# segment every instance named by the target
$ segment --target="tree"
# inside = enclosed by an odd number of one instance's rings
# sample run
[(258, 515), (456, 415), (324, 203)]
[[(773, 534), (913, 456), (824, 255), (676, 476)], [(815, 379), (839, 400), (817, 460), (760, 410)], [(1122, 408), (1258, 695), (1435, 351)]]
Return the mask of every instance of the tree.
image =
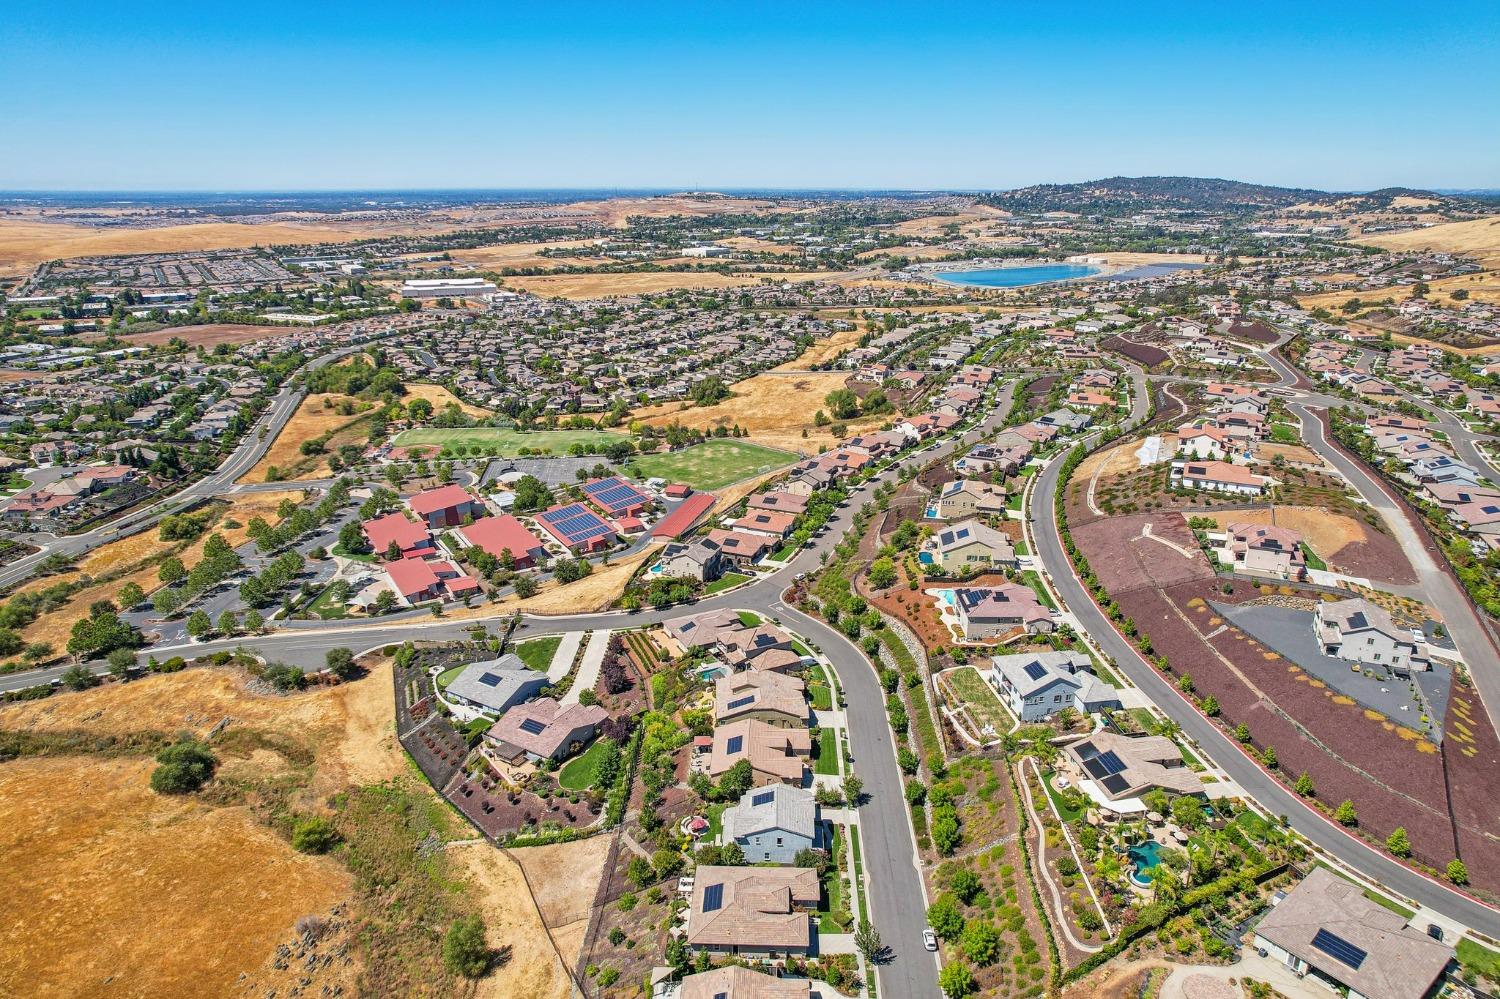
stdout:
[(351, 554), (361, 551), (365, 546), (364, 538), (360, 524), (356, 521), (349, 521), (340, 528), (338, 539), (338, 545), (346, 553)]
[(1242, 744), (1249, 744), (1251, 735), (1247, 725), (1242, 722), (1235, 727), (1234, 734), (1236, 740)]
[(1358, 821), (1356, 810), (1351, 800), (1345, 799), (1337, 808), (1335, 812), (1335, 819), (1342, 825), (1350, 827), (1357, 825)]
[(218, 617), (215, 627), (219, 634), (226, 637), (231, 636), (239, 630), (239, 621), (233, 611), (226, 610)]
[(117, 679), (123, 679), (136, 662), (136, 655), (132, 650), (124, 648), (118, 648), (113, 650), (108, 654), (107, 659), (110, 674)]
[(843, 791), (846, 802), (851, 807), (858, 807), (862, 799), (863, 789), (863, 781), (852, 773), (845, 777), (843, 784)]
[(967, 965), (962, 962), (951, 962), (942, 968), (939, 977), (940, 988), (947, 999), (963, 999), (975, 991), (975, 980)]
[(1315, 793), (1313, 782), (1309, 774), (1305, 770), (1299, 774), (1294, 786), (1296, 793), (1303, 797), (1313, 797)]
[(1262, 754), (1262, 761), (1267, 769), (1275, 770), (1278, 766), (1278, 758), (1274, 747), (1267, 745)]
[(960, 842), (960, 834), (956, 812), (952, 804), (938, 806), (933, 809), (932, 834), (933, 842), (942, 856), (950, 856)]
[(1404, 827), (1397, 827), (1388, 837), (1386, 841), (1386, 847), (1389, 852), (1398, 857), (1409, 857), (1411, 853), (1411, 848), (1408, 835)]
[(481, 978), (488, 970), (492, 960), (492, 953), (486, 941), (485, 924), (481, 916), (473, 914), (455, 920), (446, 932), (443, 943), (443, 962), (450, 973), (469, 978)]
[(123, 585), (116, 596), (122, 608), (129, 609), (139, 605), (144, 599), (145, 595), (141, 586), (133, 580)]
[(993, 963), (999, 955), (1000, 938), (996, 928), (986, 920), (972, 919), (966, 923), (961, 939), (961, 946), (966, 957), (977, 965), (983, 967)]
[(1457, 885), (1466, 885), (1469, 879), (1466, 866), (1460, 859), (1453, 859), (1446, 865), (1445, 876), (1450, 883)]
[(1184, 828), (1194, 830), (1201, 828), (1205, 822), (1205, 815), (1202, 802), (1199, 798), (1189, 795), (1182, 795), (1173, 799), (1171, 806), (1172, 815), (1175, 821)]
[(831, 416), (835, 420), (847, 420), (859, 414), (859, 400), (857, 396), (852, 390), (845, 388), (832, 390), (825, 397), (825, 403)]
[(150, 782), (153, 790), (162, 794), (185, 794), (198, 790), (212, 777), (217, 765), (217, 760), (209, 749), (201, 743), (188, 740), (168, 745), (157, 754), (156, 760), (159, 765), (152, 774)]
[(1206, 716), (1211, 717), (1215, 717), (1219, 715), (1221, 709), (1219, 703), (1214, 695), (1211, 694), (1204, 697), (1200, 704), (1201, 709)]
[(889, 558), (878, 558), (872, 562), (868, 572), (868, 578), (870, 585), (877, 589), (884, 589), (893, 585), (897, 579), (897, 573), (893, 561)]
[(325, 657), (325, 664), (328, 671), (340, 680), (349, 680), (357, 673), (357, 668), (352, 650), (344, 647), (338, 647), (328, 650)]
[(169, 557), (160, 564), (158, 571), (158, 577), (161, 582), (169, 585), (174, 584), (186, 577), (187, 573), (185, 568), (180, 560), (174, 557)]
[(966, 905), (972, 902), (977, 895), (981, 887), (980, 879), (973, 871), (967, 868), (963, 868), (954, 873), (950, 881), (950, 888), (956, 897)]
[(861, 919), (854, 935), (855, 944), (868, 963), (877, 963), (882, 956), (885, 949), (884, 945), (878, 932), (868, 919)]
[(939, 895), (938, 899), (929, 906), (927, 912), (927, 921), (937, 935), (944, 940), (954, 940), (962, 931), (964, 922), (959, 906), (953, 895), (945, 892)]
[(265, 622), (263, 617), (257, 610), (251, 609), (246, 613), (243, 624), (246, 631), (252, 633), (259, 633), (264, 627)]
[(201, 639), (212, 631), (213, 627), (211, 619), (205, 610), (199, 609), (190, 614), (186, 622), (185, 629), (189, 637)]
[(525, 599), (535, 595), (540, 586), (535, 579), (529, 576), (515, 576), (512, 581), (512, 585), (518, 598)]
[(649, 860), (639, 856), (632, 858), (627, 867), (626, 876), (637, 888), (643, 890), (655, 882), (655, 872)]
[(311, 854), (323, 854), (329, 852), (338, 842), (340, 838), (336, 828), (330, 820), (321, 816), (312, 816), (297, 823), (293, 829), (292, 844), (296, 851)]
[(74, 664), (65, 671), (60, 678), (63, 684), (70, 689), (76, 691), (84, 690), (93, 686), (96, 678), (92, 672), (81, 664)]
[(752, 787), (754, 778), (750, 762), (745, 759), (741, 759), (731, 766), (719, 779), (717, 791), (721, 800), (736, 801)]

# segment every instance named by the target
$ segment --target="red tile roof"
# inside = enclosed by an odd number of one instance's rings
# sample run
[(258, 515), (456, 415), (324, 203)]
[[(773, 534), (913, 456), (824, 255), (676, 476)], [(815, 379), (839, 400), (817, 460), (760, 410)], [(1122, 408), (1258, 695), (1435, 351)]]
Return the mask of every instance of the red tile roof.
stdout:
[(424, 516), (475, 501), (471, 494), (459, 485), (447, 485), (413, 495), (407, 501), (410, 508), (419, 515)]
[(711, 493), (696, 493), (688, 498), (675, 510), (659, 522), (652, 531), (652, 536), (660, 538), (678, 538), (695, 524), (713, 505), (715, 498)]

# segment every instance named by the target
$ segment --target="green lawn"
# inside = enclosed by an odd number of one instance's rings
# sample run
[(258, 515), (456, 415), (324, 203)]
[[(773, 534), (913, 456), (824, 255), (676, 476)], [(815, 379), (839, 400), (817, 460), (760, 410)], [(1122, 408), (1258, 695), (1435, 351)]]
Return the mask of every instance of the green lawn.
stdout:
[(814, 663), (807, 670), (806, 681), (808, 693), (814, 710), (832, 710), (832, 690), (825, 672), (820, 664)]
[(586, 751), (566, 763), (558, 773), (558, 782), (564, 788), (572, 790), (583, 790), (593, 786), (596, 776), (599, 762), (605, 752), (605, 740), (601, 738), (594, 741)]
[(1474, 972), (1492, 981), (1500, 981), (1500, 953), (1488, 948), (1469, 939), (1465, 938), (1459, 941), (1456, 947), (1457, 959), (1464, 970)]
[(705, 595), (713, 594), (732, 587), (750, 579), (750, 575), (734, 572), (726, 572), (717, 580), (706, 585), (704, 591)]
[(812, 654), (808, 648), (798, 641), (794, 639), (791, 644), (794, 652), (803, 657), (810, 657)]
[(1304, 542), (1299, 545), (1304, 555), (1306, 565), (1308, 569), (1314, 570), (1327, 571), (1327, 563), (1313, 552), (1313, 550)]
[(678, 451), (638, 456), (631, 464), (632, 472), (644, 478), (657, 477), (703, 489), (717, 489), (752, 476), (791, 464), (797, 457), (793, 453), (750, 443), (744, 440), (713, 439)]
[(949, 682), (978, 724), (992, 726), (997, 734), (1009, 731), (1015, 720), (1001, 702), (998, 696), (988, 683), (974, 667), (966, 666), (957, 669), (948, 675)]
[(1069, 809), (1053, 785), (1053, 771), (1048, 771), (1043, 774), (1042, 780), (1049, 798), (1064, 822), (1071, 823), (1083, 815), (1083, 809)]
[(466, 665), (459, 665), (451, 668), (439, 674), (436, 679), (436, 684), (439, 690), (446, 690), (448, 687), (466, 667)]
[(348, 617), (346, 605), (332, 601), (332, 587), (325, 587), (307, 608), (308, 615), (315, 615), (321, 619), (326, 620), (344, 619)]
[(737, 612), (740, 621), (745, 627), (752, 628), (759, 626), (762, 622), (761, 618), (756, 614), (747, 610), (742, 610)]
[(705, 843), (717, 843), (722, 833), (722, 813), (730, 804), (726, 802), (708, 805), (704, 815), (708, 823), (708, 829), (703, 838)]
[(1039, 576), (1035, 571), (1027, 570), (1021, 574), (1021, 581), (1032, 588), (1037, 595), (1039, 601), (1045, 606), (1052, 610), (1057, 610), (1057, 605), (1045, 588)]
[(1277, 443), (1294, 444), (1299, 443), (1299, 437), (1296, 428), (1289, 424), (1275, 423), (1270, 427), (1270, 437), (1272, 441)]
[(819, 734), (817, 756), (814, 762), (814, 773), (818, 774), (835, 775), (839, 774), (837, 734), (833, 728), (821, 728)]
[(1245, 833), (1255, 840), (1263, 843), (1267, 841), (1270, 830), (1269, 823), (1261, 816), (1253, 812), (1246, 810), (1235, 816), (1235, 821)]
[(542, 673), (546, 673), (562, 640), (562, 635), (528, 640), (514, 647), (513, 651), (529, 668)]
[(393, 443), (403, 446), (416, 445), (480, 445), (486, 449), (495, 448), (495, 453), (501, 456), (515, 456), (522, 448), (553, 454), (565, 454), (575, 444), (600, 447), (630, 439), (627, 435), (612, 432), (587, 430), (521, 431), (510, 428), (477, 427), (473, 428), (417, 428), (401, 432)]

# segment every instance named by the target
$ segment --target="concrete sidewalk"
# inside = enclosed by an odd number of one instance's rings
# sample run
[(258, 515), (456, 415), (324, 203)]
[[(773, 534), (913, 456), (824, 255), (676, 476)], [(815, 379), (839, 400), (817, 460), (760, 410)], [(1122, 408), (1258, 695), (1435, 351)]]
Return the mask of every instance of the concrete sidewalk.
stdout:
[(609, 643), (610, 631), (595, 631), (589, 637), (589, 641), (580, 662), (577, 675), (568, 691), (563, 697), (560, 703), (565, 706), (578, 703), (581, 691), (587, 689), (592, 690), (597, 683)]

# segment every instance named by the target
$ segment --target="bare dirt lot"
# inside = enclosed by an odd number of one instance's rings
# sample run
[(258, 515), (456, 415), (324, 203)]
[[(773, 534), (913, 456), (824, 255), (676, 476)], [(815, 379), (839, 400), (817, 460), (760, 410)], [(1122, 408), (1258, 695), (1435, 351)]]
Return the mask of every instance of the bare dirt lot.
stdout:
[[(832, 446), (835, 441), (827, 427), (817, 427), (813, 419), (817, 411), (826, 409), (825, 398), (829, 392), (845, 386), (847, 374), (838, 372), (807, 374), (767, 372), (732, 385), (733, 397), (712, 406), (683, 408), (680, 402), (639, 409), (632, 417), (654, 426), (665, 426), (674, 422), (704, 430), (737, 424), (747, 430), (752, 441), (793, 451), (814, 452), (820, 442)], [(850, 421), (847, 430), (852, 434), (876, 428), (890, 416)]]
[(1414, 570), (1394, 539), (1372, 529), (1351, 517), (1314, 507), (1279, 506), (1271, 510), (1250, 510), (1212, 515), (1221, 527), (1231, 523), (1275, 524), (1301, 533), (1307, 544), (1335, 570), (1380, 581), (1405, 583), (1415, 580)]
[(175, 338), (180, 338), (193, 347), (202, 346), (211, 348), (220, 344), (238, 345), (282, 335), (288, 332), (286, 326), (267, 326), (236, 324), (207, 324), (203, 325), (173, 327), (148, 333), (127, 335), (123, 338), (133, 344), (156, 345), (165, 344)]
[(594, 240), (577, 239), (542, 243), (513, 243), (467, 249), (455, 249), (451, 254), (456, 261), (486, 269), (521, 268), (553, 268), (565, 266), (589, 266), (589, 258), (541, 256), (540, 251), (546, 248), (569, 249), (592, 245)]
[(510, 855), (524, 870), (542, 918), (550, 930), (562, 958), (569, 965), (576, 963), (582, 947), (594, 898), (593, 888), (602, 878), (611, 840), (610, 835), (601, 835), (574, 842), (511, 850)]
[[(525, 881), (516, 862), (485, 842), (451, 847), (452, 857), (464, 867), (477, 894), (492, 946), (510, 948), (508, 956), (479, 986), (477, 996), (489, 999), (518, 999), (523, 996), (545, 999), (565, 999), (571, 992), (570, 982), (557, 952), (553, 950), (536, 908), (530, 904)], [(591, 899), (593, 890), (581, 891), (582, 880), (567, 882)]]

